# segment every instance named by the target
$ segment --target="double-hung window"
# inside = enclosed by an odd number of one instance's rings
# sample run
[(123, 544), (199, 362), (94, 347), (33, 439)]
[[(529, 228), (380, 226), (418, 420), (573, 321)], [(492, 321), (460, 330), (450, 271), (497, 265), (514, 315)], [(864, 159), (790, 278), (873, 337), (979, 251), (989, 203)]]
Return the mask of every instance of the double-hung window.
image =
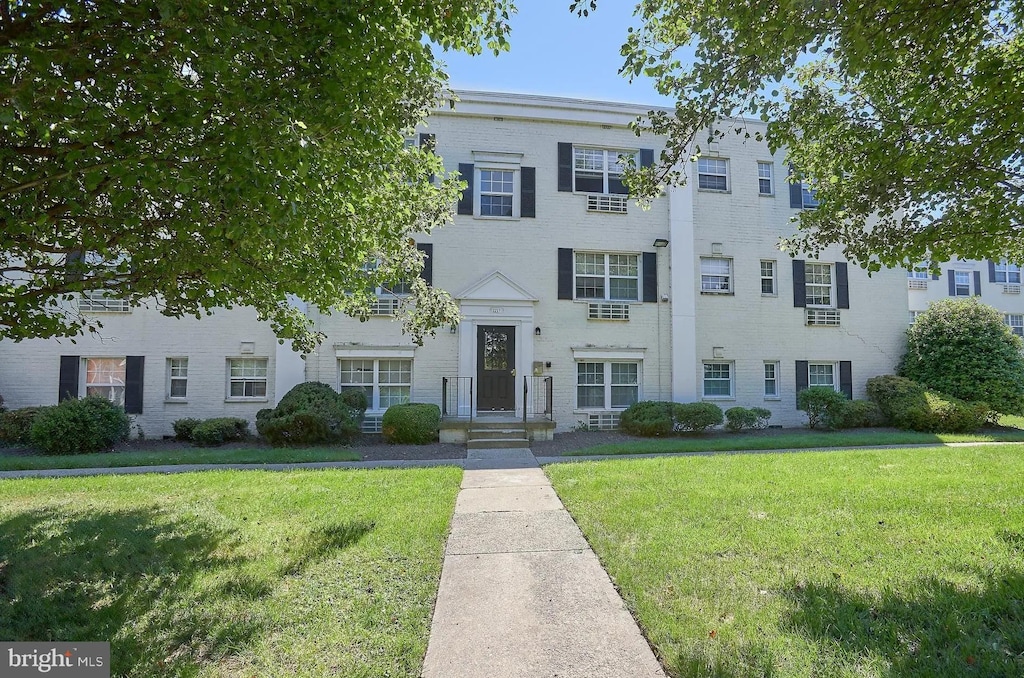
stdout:
[(1024, 314), (1004, 314), (1004, 322), (1010, 329), (1012, 333), (1020, 337), (1024, 338)]
[(96, 396), (108, 399), (114, 404), (123, 406), (125, 401), (125, 389), (127, 374), (127, 359), (123, 357), (116, 357), (112, 358), (85, 358), (85, 387), (84, 392), (86, 396)]
[(801, 183), (802, 208), (807, 209), (814, 209), (819, 206), (819, 202), (816, 196), (816, 192), (806, 180)]
[(954, 296), (971, 296), (970, 286), (971, 287), (971, 271), (954, 271)]
[(575, 252), (574, 256), (575, 262), (575, 294), (578, 299), (614, 300), (623, 301), (638, 301), (640, 288), (639, 256), (635, 254), (624, 254), (581, 252)]
[(824, 386), (838, 390), (837, 383), (835, 377), (835, 363), (808, 363), (808, 387)]
[(832, 264), (805, 262), (805, 284), (806, 306), (811, 307), (819, 307), (834, 308), (836, 299), (834, 290), (835, 280)]
[(728, 191), (728, 163), (725, 159), (711, 158), (706, 158), (700, 157), (697, 162), (698, 168), (698, 188), (703, 190)]
[(229, 398), (267, 398), (268, 358), (229, 358), (227, 362), (229, 377), (228, 392)]
[(728, 258), (716, 257), (701, 257), (700, 261), (701, 277), (701, 293), (729, 293), (733, 292), (732, 283), (732, 260)]
[(773, 167), (772, 163), (759, 161), (757, 164), (758, 174), (758, 184), (759, 194), (763, 196), (770, 196), (774, 194), (773, 177)]
[(577, 409), (624, 409), (639, 400), (639, 363), (635, 362), (577, 362)]
[(764, 397), (767, 399), (774, 399), (780, 397), (778, 376), (779, 370), (779, 366), (778, 362), (773, 361), (769, 362), (765, 362), (763, 367), (764, 371)]
[(511, 170), (488, 169), (482, 168), (479, 171), (480, 185), (479, 198), (480, 204), (479, 215), (494, 217), (515, 217), (515, 172)]
[(188, 358), (167, 358), (167, 399), (183, 399), (187, 397), (188, 363)]
[(734, 393), (733, 384), (733, 364), (728, 362), (704, 362), (703, 367), (703, 398), (732, 398)]
[(573, 146), (573, 187), (576, 192), (607, 194), (629, 194), (622, 178), (624, 167), (623, 157), (634, 157), (636, 152), (621, 150)]
[(412, 360), (403, 358), (386, 359), (360, 358), (339, 360), (339, 385), (341, 393), (347, 390), (362, 390), (366, 396), (369, 411), (382, 412), (392, 405), (409, 403), (411, 395), (411, 374)]
[(917, 280), (928, 280), (930, 276), (930, 272), (928, 267), (926, 264), (922, 264), (909, 269), (908, 270), (908, 279)]
[(1021, 269), (1019, 265), (1009, 263), (1004, 259), (999, 262), (994, 263), (993, 271), (994, 275), (994, 282), (1000, 283), (1017, 284), (1021, 284)]
[(776, 279), (776, 261), (772, 260), (760, 260), (760, 267), (761, 294), (764, 296), (774, 296), (777, 294)]

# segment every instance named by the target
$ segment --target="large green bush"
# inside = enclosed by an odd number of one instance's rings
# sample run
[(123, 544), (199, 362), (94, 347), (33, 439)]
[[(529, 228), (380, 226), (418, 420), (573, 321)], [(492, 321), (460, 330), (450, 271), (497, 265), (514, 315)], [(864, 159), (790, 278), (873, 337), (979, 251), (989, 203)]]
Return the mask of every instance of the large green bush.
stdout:
[(44, 454), (59, 455), (84, 454), (110, 449), (116, 443), (127, 439), (130, 432), (130, 419), (121, 407), (113, 404), (106, 398), (92, 396), (79, 399), (65, 400), (56, 406), (44, 408), (36, 415), (30, 430), (31, 444)]
[(974, 298), (941, 300), (933, 303), (914, 323), (908, 331), (907, 351), (898, 367), (898, 374), (918, 382), (937, 392), (972, 403), (985, 402), (992, 409), (1003, 413), (1024, 414), (1024, 342), (1009, 331), (1000, 312)]
[(437, 440), (439, 435), (441, 413), (438, 405), (425, 403), (407, 403), (390, 406), (385, 412), (382, 418), (382, 433), (384, 440), (390, 443), (411, 444), (427, 444)]
[(807, 427), (813, 429), (821, 427), (834, 428), (834, 424), (841, 415), (840, 413), (849, 401), (844, 394), (828, 386), (814, 386), (803, 390), (797, 394), (797, 408), (806, 412), (808, 420)]
[(202, 423), (202, 420), (195, 418), (184, 418), (173, 421), (172, 426), (175, 434), (175, 438), (180, 441), (191, 441), (195, 427)]
[(620, 416), (619, 427), (621, 431), (635, 435), (650, 437), (667, 436), (676, 433), (702, 432), (723, 422), (723, 412), (716, 404), (703, 402), (689, 403), (678, 403), (663, 401), (642, 401), (629, 406)]
[(0, 442), (11, 444), (31, 444), (30, 433), (32, 424), (39, 413), (45, 407), (27, 407), (15, 410), (0, 412)]
[(249, 422), (244, 419), (232, 417), (222, 417), (203, 420), (192, 427), (191, 432), (191, 440), (197, 446), (207, 447), (220, 445), (229, 442), (244, 440), (249, 434)]
[(987, 421), (990, 409), (986, 403), (969, 403), (928, 389), (923, 385), (907, 378), (893, 375), (884, 375), (867, 380), (867, 391), (869, 396), (893, 425), (899, 428), (930, 432), (973, 432), (981, 428)]
[(722, 424), (724, 417), (721, 408), (713, 403), (700, 402), (692, 403), (673, 403), (672, 411), (674, 432), (698, 433), (703, 432), (709, 428)]
[(756, 407), (750, 409), (738, 406), (727, 409), (724, 413), (725, 417), (725, 428), (730, 431), (737, 432), (747, 429), (762, 429), (767, 427), (767, 423), (772, 414), (771, 411), (764, 408)]
[(360, 433), (360, 426), (366, 407), (365, 394), (361, 391), (352, 391), (340, 394), (327, 384), (316, 382), (305, 382), (294, 387), (284, 395), (276, 408), (260, 410), (257, 414), (256, 423), (257, 431), (275, 446), (311, 445), (316, 444), (349, 444)]
[(844, 400), (840, 406), (831, 409), (826, 413), (825, 424), (829, 429), (846, 429), (883, 426), (889, 422), (877, 404), (869, 400)]

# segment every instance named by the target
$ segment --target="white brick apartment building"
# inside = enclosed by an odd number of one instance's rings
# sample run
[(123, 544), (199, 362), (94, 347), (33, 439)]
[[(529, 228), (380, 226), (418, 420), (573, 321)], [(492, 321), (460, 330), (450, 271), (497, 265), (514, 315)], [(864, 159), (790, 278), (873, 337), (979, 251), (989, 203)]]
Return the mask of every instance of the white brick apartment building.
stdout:
[(813, 201), (809, 194), (787, 184), (784, 155), (770, 154), (764, 144), (729, 134), (689, 170), (688, 185), (670, 189), (643, 211), (625, 197), (617, 157), (629, 152), (643, 165), (657, 160), (663, 141), (633, 134), (627, 124), (650, 107), (534, 96), (465, 92), (455, 109), (440, 108), (416, 138), (432, 144), (450, 171), (459, 171), (469, 184), (451, 224), (417, 240), (429, 257), (424, 276), (456, 297), (463, 321), (415, 347), (389, 314), (391, 299), (382, 295), (379, 314), (366, 322), (306, 309), (327, 340), (304, 361), (245, 310), (224, 311), (199, 321), (166, 319), (148, 308), (91, 308), (104, 316), (103, 337), (0, 344), (0, 391), (10, 407), (54, 403), (59, 396), (101, 392), (122, 398), (148, 436), (170, 435), (172, 421), (185, 416), (253, 416), (303, 379), (366, 389), (372, 404), (367, 418), (372, 426), (389, 404), (411, 400), (442, 404), (448, 417), (485, 418), (494, 414), (554, 420), (558, 428), (615, 425), (620, 411), (637, 399), (709, 400), (722, 406), (768, 407), (774, 424), (797, 425), (804, 421), (794, 404), (798, 389), (823, 383), (862, 398), (867, 378), (891, 371), (902, 352), (908, 309), (906, 271), (886, 270), (869, 277), (860, 269), (846, 264), (839, 249), (826, 251), (819, 260), (792, 259), (776, 248), (778, 237), (792, 233), (791, 217)]
[(913, 322), (919, 314), (925, 311), (932, 302), (945, 298), (970, 297), (979, 297), (983, 303), (994, 307), (1003, 313), (1004, 321), (1015, 335), (1024, 337), (1024, 300), (1021, 293), (1021, 266), (1002, 260), (954, 260), (941, 265), (941, 274), (933, 274), (924, 266), (907, 271), (909, 322)]

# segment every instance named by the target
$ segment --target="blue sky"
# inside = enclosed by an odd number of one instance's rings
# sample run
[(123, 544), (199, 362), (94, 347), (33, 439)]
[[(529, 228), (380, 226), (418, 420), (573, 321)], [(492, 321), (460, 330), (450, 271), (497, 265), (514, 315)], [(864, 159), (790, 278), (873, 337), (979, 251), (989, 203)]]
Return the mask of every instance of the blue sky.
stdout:
[(490, 52), (474, 57), (458, 53), (440, 54), (446, 64), (452, 88), (536, 94), (669, 106), (675, 102), (658, 94), (649, 80), (636, 81), (631, 84), (616, 72), (624, 61), (618, 52), (627, 35), (627, 26), (639, 24), (632, 15), (634, 0), (600, 0), (597, 11), (582, 19), (568, 11), (569, 0), (516, 0), (518, 13), (511, 18), (510, 50), (495, 58)]

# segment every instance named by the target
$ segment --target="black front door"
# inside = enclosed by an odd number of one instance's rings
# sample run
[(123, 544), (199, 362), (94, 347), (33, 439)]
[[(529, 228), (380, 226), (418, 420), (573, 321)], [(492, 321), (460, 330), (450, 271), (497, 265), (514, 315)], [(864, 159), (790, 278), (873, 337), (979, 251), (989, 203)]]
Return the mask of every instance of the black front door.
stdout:
[(515, 327), (509, 326), (478, 326), (477, 351), (478, 411), (515, 411)]

